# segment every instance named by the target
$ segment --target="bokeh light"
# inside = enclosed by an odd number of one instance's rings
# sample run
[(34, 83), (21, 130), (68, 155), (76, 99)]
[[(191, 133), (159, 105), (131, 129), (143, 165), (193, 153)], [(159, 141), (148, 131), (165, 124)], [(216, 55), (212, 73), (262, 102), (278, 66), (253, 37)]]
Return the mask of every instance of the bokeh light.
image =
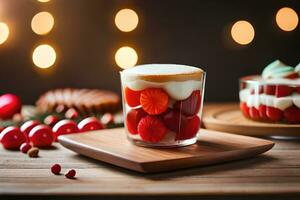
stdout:
[(45, 2), (49, 2), (51, 0), (37, 0), (37, 1), (45, 3)]
[(248, 21), (240, 20), (242, 21), (238, 21), (232, 26), (231, 31), (231, 35), (234, 41), (242, 45), (246, 45), (252, 42), (253, 38), (254, 40), (255, 32), (253, 27)]
[(293, 9), (286, 7), (284, 7), (279, 10), (276, 15), (276, 22), (277, 24), (280, 28), (281, 29), (285, 31), (291, 31), (295, 29), (297, 27), (299, 19), (297, 14)]
[(118, 49), (115, 55), (115, 60), (118, 66), (122, 68), (123, 69), (129, 68), (135, 66), (138, 60), (138, 56), (136, 52), (133, 48), (126, 46), (125, 46)]
[(9, 29), (8, 25), (2, 22), (0, 24), (0, 45), (4, 43), (8, 38), (9, 34)]
[(33, 52), (32, 58), (33, 62), (37, 67), (42, 68), (48, 68), (52, 66), (55, 63), (56, 59), (56, 53), (54, 49), (54, 48), (49, 45), (45, 44), (44, 44), (35, 48), (35, 49)]
[(124, 32), (129, 32), (133, 30), (137, 27), (139, 19), (138, 16), (135, 11), (134, 11), (130, 9), (122, 9), (116, 14), (115, 19), (115, 23), (118, 28), (119, 29)]
[(42, 35), (44, 35), (50, 32), (52, 29), (54, 25), (54, 19), (52, 15), (48, 12), (41, 12), (37, 14), (33, 17), (33, 18), (31, 22), (31, 26), (33, 31), (37, 34)]

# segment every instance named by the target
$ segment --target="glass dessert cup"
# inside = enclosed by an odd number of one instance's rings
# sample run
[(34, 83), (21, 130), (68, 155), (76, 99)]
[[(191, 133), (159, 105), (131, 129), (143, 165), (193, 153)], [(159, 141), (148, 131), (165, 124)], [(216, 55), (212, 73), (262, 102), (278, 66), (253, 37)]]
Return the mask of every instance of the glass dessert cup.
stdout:
[(244, 77), (240, 79), (240, 90), (239, 94), (240, 100), (240, 108), (244, 116), (250, 119), (257, 121), (273, 123), (300, 124), (300, 84), (299, 80), (285, 79), (278, 80), (278, 79), (269, 80), (265, 80), (261, 79), (261, 76), (256, 75), (254, 76), (250, 76)]
[(163, 64), (153, 64), (151, 65), (142, 65), (121, 71), (121, 75), (123, 111), (125, 120), (125, 129), (129, 140), (137, 145), (149, 147), (164, 147), (164, 148), (190, 145), (196, 143), (201, 121), (205, 78), (205, 72), (198, 68), (183, 65)]

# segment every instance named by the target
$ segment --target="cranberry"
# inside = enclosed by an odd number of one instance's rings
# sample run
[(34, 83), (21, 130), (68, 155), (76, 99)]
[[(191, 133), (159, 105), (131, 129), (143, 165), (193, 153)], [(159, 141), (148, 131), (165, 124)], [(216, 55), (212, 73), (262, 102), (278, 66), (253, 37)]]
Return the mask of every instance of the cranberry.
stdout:
[(66, 178), (73, 179), (75, 177), (76, 173), (77, 172), (73, 169), (72, 169), (68, 171), (65, 175)]
[(44, 119), (44, 123), (49, 126), (53, 127), (59, 120), (57, 116), (53, 115), (49, 115)]
[(95, 117), (88, 117), (90, 118), (86, 118), (81, 121), (78, 125), (79, 130), (82, 132), (95, 130), (99, 130), (104, 128), (104, 127), (100, 121)]
[(58, 164), (54, 164), (51, 168), (51, 172), (56, 175), (59, 175), (61, 171), (61, 166)]
[(19, 128), (10, 126), (10, 127), (5, 128), (1, 133), (0, 136), (0, 140), (4, 148), (9, 149), (18, 149), (21, 145), (22, 143), (26, 142), (26, 139), (24, 135)]
[(68, 134), (74, 133), (78, 133), (79, 131), (79, 130), (76, 123), (75, 122), (71, 120), (65, 119), (66, 120), (62, 120), (55, 124), (55, 125), (52, 130), (53, 130), (55, 141), (57, 141), (58, 136)]
[(38, 147), (49, 147), (51, 146), (54, 139), (53, 133), (50, 127), (46, 125), (38, 125), (31, 130), (29, 134), (29, 138), (33, 145), (33, 146)]
[(20, 129), (23, 133), (27, 139), (29, 142), (29, 140), (28, 136), (31, 130), (36, 126), (40, 124), (38, 121), (34, 120), (30, 120), (22, 124), (22, 127), (21, 125)]
[(20, 150), (21, 152), (26, 154), (29, 150), (30, 149), (33, 147), (30, 145), (31, 144), (26, 142), (24, 143), (20, 146)]
[(71, 108), (67, 110), (65, 114), (65, 117), (69, 119), (74, 119), (78, 118), (79, 114), (78, 113), (74, 108)]
[(114, 116), (110, 113), (105, 113), (101, 118), (101, 122), (105, 125), (112, 123), (114, 123)]

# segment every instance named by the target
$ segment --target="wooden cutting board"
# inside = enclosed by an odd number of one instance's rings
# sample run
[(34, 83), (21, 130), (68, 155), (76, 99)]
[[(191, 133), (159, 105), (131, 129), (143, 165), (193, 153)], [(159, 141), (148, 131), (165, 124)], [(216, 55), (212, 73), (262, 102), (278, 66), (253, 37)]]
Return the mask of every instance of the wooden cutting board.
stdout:
[(88, 157), (139, 172), (148, 173), (166, 171), (184, 168), (214, 164), (241, 159), (252, 157), (265, 152), (272, 148), (274, 143), (270, 141), (256, 138), (220, 132), (202, 129), (200, 131), (200, 138), (196, 144), (184, 147), (164, 149), (139, 147), (128, 141), (125, 134), (124, 128), (119, 128), (115, 129), (109, 129), (79, 134), (64, 135), (59, 137), (59, 141), (62, 145), (71, 150)]
[(300, 137), (300, 125), (284, 124), (278, 124), (280, 123), (274, 124), (270, 123), (258, 122), (245, 118), (242, 114), (237, 103), (235, 104), (212, 105), (205, 108), (205, 113), (203, 119), (203, 124), (205, 128), (219, 131), (223, 131), (228, 132), (245, 135), (256, 136), (269, 136)]

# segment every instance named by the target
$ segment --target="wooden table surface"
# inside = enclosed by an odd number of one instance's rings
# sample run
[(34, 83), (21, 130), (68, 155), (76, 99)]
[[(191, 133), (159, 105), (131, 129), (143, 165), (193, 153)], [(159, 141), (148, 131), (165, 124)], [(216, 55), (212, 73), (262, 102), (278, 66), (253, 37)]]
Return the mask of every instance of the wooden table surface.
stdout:
[[(146, 175), (124, 169), (90, 159), (79, 155), (64, 148), (58, 144), (55, 144), (55, 149), (47, 150), (41, 150), (39, 158), (29, 158), (28, 156), (17, 151), (7, 151), (0, 148), (0, 195), (10, 199), (13, 196), (20, 195), (29, 197), (49, 195), (56, 198), (63, 196), (65, 200), (70, 196), (81, 196), (90, 197), (101, 196), (123, 198), (127, 197), (139, 199), (142, 196), (158, 196), (164, 196), (168, 195), (177, 197), (190, 196), (191, 198), (206, 197), (211, 197), (223, 199), (230, 198), (238, 198), (244, 195), (259, 198), (265, 196), (272, 196), (273, 199), (284, 198), (300, 198), (300, 141), (295, 140), (291, 141), (275, 140), (276, 144), (272, 150), (260, 156), (253, 158), (234, 162), (211, 166), (194, 168), (171, 172)], [(53, 163), (60, 163), (64, 171), (68, 169), (73, 168), (77, 170), (77, 179), (74, 180), (66, 179), (63, 175), (59, 176), (51, 175), (50, 168)]]

